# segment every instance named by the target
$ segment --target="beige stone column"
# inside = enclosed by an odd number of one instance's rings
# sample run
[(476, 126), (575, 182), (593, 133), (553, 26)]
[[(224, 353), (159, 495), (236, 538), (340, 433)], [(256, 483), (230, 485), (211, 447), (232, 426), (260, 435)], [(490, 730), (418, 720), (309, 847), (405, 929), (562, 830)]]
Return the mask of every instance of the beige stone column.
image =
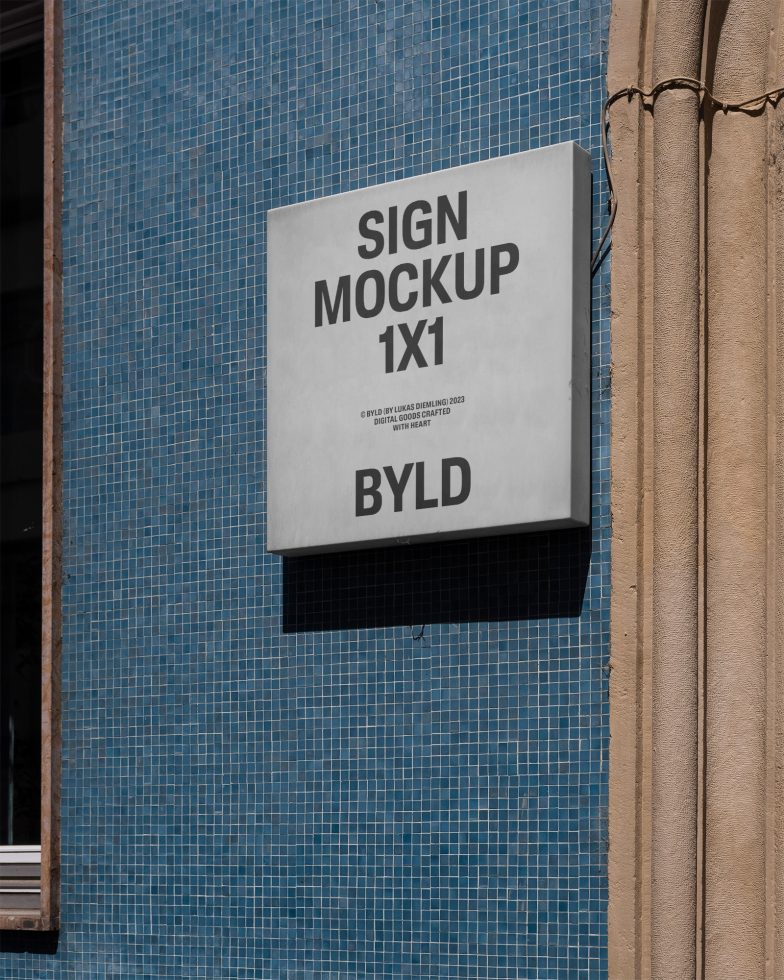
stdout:
[[(712, 118), (707, 149), (707, 234), (706, 541), (705, 980), (743, 980), (765, 977), (766, 873), (767, 573), (768, 414), (767, 384), (768, 308), (767, 285), (767, 124), (765, 116), (719, 112)], [(772, 0), (733, 0), (712, 12), (719, 22), (710, 25), (715, 95), (730, 100), (766, 90)]]
[[(651, 974), (654, 980), (690, 980), (696, 973), (697, 782), (698, 582), (698, 456), (699, 422), (700, 248), (699, 196), (700, 192), (699, 97), (694, 91), (672, 90), (658, 96), (654, 119), (653, 264), (653, 514), (651, 840)], [(667, 0), (659, 5), (654, 45), (654, 82), (677, 75), (694, 77), (700, 70), (705, 0)]]
[[(609, 978), (648, 978), (649, 932), (647, 925), (648, 878), (643, 866), (648, 856), (643, 825), (646, 785), (642, 738), (643, 630), (646, 602), (641, 542), (644, 532), (644, 393), (646, 388), (644, 347), (647, 340), (645, 298), (648, 273), (645, 251), (638, 246), (645, 218), (647, 158), (645, 117), (638, 101), (622, 101), (612, 113), (612, 133), (617, 193), (626, 205), (618, 211), (613, 233), (613, 248), (633, 259), (625, 263), (612, 262), (613, 313), (611, 322), (613, 387), (612, 472), (612, 550), (610, 714), (609, 907)], [(648, 79), (649, 53), (643, 34), (645, 0), (630, 0), (621, 8), (613, 6), (607, 88), (611, 93), (629, 84), (629, 79)]]
[[(773, 648), (769, 653), (768, 704), (775, 716), (769, 720), (768, 732), (773, 744), (768, 746), (768, 807), (773, 839), (769, 844), (768, 901), (774, 911), (768, 918), (770, 977), (784, 978), (784, 285), (778, 284), (778, 277), (784, 269), (784, 127), (781, 123), (782, 106), (774, 113), (769, 128), (771, 136), (771, 169), (769, 181), (769, 212), (772, 224), (772, 265), (768, 271), (774, 287), (770, 290), (774, 303), (774, 312), (769, 350), (771, 355), (768, 377), (772, 415), (769, 437), (773, 495), (769, 533), (769, 549), (772, 553), (769, 571), (774, 577), (768, 626)], [(784, 79), (784, 3), (781, 3), (777, 31), (776, 76)]]
[[(613, 542), (610, 817), (610, 976), (619, 980), (668, 977), (707, 980), (784, 980), (784, 339), (784, 289), (777, 283), (784, 252), (784, 104), (745, 114), (718, 112), (702, 123), (692, 94), (667, 92), (645, 111), (623, 99), (613, 107), (612, 141), (620, 208), (613, 254)], [(713, 0), (707, 3), (615, 0), (611, 34), (609, 91), (678, 74), (705, 79), (720, 99), (742, 100), (784, 82), (784, 0)], [(695, 41), (708, 18), (702, 57)]]

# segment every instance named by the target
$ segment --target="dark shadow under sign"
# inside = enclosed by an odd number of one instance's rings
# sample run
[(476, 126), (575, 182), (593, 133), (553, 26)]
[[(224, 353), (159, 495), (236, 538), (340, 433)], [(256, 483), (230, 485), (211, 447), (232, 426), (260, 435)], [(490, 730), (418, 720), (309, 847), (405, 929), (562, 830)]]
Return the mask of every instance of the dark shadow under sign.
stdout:
[(287, 633), (457, 622), (512, 621), (580, 615), (591, 556), (591, 528), (573, 529), (443, 542), (333, 554), (283, 558), (283, 631)]

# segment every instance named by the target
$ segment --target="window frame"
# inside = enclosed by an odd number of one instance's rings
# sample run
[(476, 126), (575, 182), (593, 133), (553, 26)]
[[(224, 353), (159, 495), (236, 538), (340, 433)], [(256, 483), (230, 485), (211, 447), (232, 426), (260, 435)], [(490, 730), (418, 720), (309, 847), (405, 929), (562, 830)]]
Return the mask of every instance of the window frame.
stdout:
[(49, 931), (59, 929), (60, 867), (60, 753), (61, 541), (62, 318), (61, 213), (62, 209), (62, 15), (61, 0), (44, 0), (44, 96), (43, 331), (43, 369), (44, 391), (43, 418), (42, 568), (41, 705), (41, 786), (40, 903), (38, 910), (0, 910), (0, 930), (26, 930)]

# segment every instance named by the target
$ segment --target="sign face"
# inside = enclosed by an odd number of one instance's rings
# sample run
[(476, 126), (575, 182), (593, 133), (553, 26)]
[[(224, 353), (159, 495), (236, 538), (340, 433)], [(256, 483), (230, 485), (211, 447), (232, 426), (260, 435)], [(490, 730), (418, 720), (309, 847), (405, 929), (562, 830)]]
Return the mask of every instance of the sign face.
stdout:
[(268, 222), (268, 549), (285, 554), (588, 524), (590, 513), (590, 157), (572, 142), (273, 210)]

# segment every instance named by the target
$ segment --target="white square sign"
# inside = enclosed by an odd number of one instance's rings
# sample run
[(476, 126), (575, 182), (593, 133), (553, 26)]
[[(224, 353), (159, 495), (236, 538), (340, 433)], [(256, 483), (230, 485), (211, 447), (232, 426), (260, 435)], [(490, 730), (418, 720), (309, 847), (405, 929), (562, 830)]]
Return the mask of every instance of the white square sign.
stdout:
[(590, 513), (590, 157), (575, 143), (565, 143), (270, 211), (268, 229), (268, 549), (287, 554), (588, 524)]

